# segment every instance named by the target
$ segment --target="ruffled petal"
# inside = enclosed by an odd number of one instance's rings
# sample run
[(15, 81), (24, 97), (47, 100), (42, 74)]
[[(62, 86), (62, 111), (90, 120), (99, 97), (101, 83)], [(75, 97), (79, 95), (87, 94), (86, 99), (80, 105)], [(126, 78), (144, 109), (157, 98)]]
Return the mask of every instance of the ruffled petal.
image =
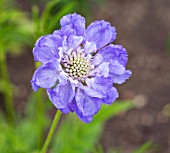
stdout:
[(81, 87), (88, 96), (92, 97), (101, 98), (105, 97), (105, 95), (102, 91), (98, 90), (94, 90), (93, 88), (87, 86), (83, 86)]
[(69, 48), (73, 48), (73, 50), (76, 50), (81, 43), (82, 43), (83, 39), (83, 37), (82, 36), (78, 36), (72, 35), (74, 36), (69, 37), (67, 41), (68, 42), (67, 45)]
[(128, 56), (126, 51), (122, 46), (118, 45), (110, 45), (103, 48), (104, 49), (99, 50), (98, 54), (101, 54), (104, 62), (109, 62), (109, 77), (111, 77), (112, 78), (114, 83), (122, 84), (124, 82), (131, 76), (132, 72), (130, 70), (126, 70), (125, 67), (127, 63), (128, 59)]
[(39, 62), (42, 62), (43, 63), (48, 61), (54, 58), (59, 58), (58, 49), (62, 44), (63, 39), (59, 36), (55, 35), (46, 35), (48, 36), (43, 36), (38, 39), (33, 50), (34, 59)]
[(101, 77), (98, 77), (94, 78), (90, 78), (92, 79), (87, 78), (86, 81), (87, 86), (91, 88), (91, 90), (95, 90), (96, 92), (100, 92), (99, 91), (103, 93), (104, 97), (103, 95), (102, 101), (103, 103), (108, 104), (112, 104), (116, 99), (117, 97), (118, 99), (118, 93), (115, 87), (113, 87), (113, 80), (110, 78)]
[(94, 90), (98, 90), (104, 92), (104, 94), (107, 89), (112, 87), (113, 86), (113, 82), (111, 78), (99, 77), (95, 77), (93, 78), (86, 78), (85, 81), (88, 87), (90, 87), (94, 89)]
[(83, 89), (78, 88), (77, 91), (75, 98), (78, 109), (77, 112), (79, 114), (78, 116), (86, 117), (90, 117), (97, 113), (100, 108), (101, 103), (101, 99), (100, 98), (96, 98), (88, 96), (84, 91)]
[(63, 43), (62, 42), (62, 47), (59, 48), (60, 52), (62, 52), (62, 54), (65, 54), (70, 55), (72, 51), (75, 51), (79, 46), (82, 42), (83, 41), (83, 37), (81, 36), (77, 36), (73, 35), (69, 37), (70, 38), (65, 37)]
[(91, 59), (91, 63), (95, 66), (98, 66), (102, 61), (103, 63), (103, 58), (101, 54), (96, 54), (92, 60)]
[(118, 97), (118, 93), (115, 87), (113, 87), (107, 90), (107, 97), (102, 99), (102, 102), (106, 104), (110, 104), (109, 105), (113, 103)]
[(114, 41), (116, 37), (116, 32), (115, 27), (111, 27), (110, 23), (103, 20), (99, 21), (98, 21), (91, 23), (88, 27), (86, 31), (87, 39), (87, 40), (91, 42), (95, 42), (97, 47), (97, 49), (99, 49), (110, 43)]
[(83, 16), (82, 18), (82, 16), (75, 13), (74, 14), (70, 14), (62, 17), (60, 21), (61, 29), (65, 27), (65, 26), (69, 26), (69, 28), (74, 30), (73, 34), (79, 36), (84, 36), (85, 28), (85, 20)]
[(103, 77), (108, 77), (109, 75), (109, 62), (104, 62), (99, 65), (93, 70), (91, 72), (92, 75), (98, 77), (105, 76)]
[(104, 61), (109, 62), (111, 60), (115, 60), (117, 61), (124, 66), (126, 66), (128, 59), (128, 55), (125, 48), (124, 48), (120, 45), (115, 45), (111, 44), (111, 45), (105, 47), (100, 50), (99, 50), (98, 54), (99, 52), (102, 56)]
[(84, 51), (86, 54), (87, 55), (91, 53), (96, 52), (97, 48), (96, 49), (96, 44), (94, 42), (90, 42), (86, 41), (84, 45)]
[(81, 112), (79, 111), (76, 112), (76, 113), (80, 120), (86, 123), (90, 123), (93, 119), (93, 116), (83, 116)]
[(78, 107), (75, 100), (75, 96), (73, 100), (73, 101), (69, 106), (69, 107), (71, 111), (76, 113), (80, 120), (86, 123), (88, 123), (92, 121), (93, 117), (93, 115), (91, 116), (83, 116), (82, 112), (81, 111)]
[(57, 61), (58, 60), (52, 60), (50, 61), (45, 63), (36, 70), (31, 81), (32, 86), (35, 92), (36, 91), (41, 87), (42, 88), (50, 88), (56, 84), (58, 77), (59, 73), (62, 71), (61, 66)]
[(110, 74), (115, 74), (120, 75), (124, 74), (125, 70), (125, 67), (119, 63), (119, 62), (115, 60), (111, 60), (110, 62), (109, 69)]
[(69, 37), (69, 36), (73, 35), (75, 30), (73, 29), (72, 29), (71, 25), (67, 25), (58, 30), (56, 30), (52, 33), (55, 35), (58, 35), (62, 37), (65, 36)]
[(70, 106), (75, 95), (75, 86), (69, 82), (65, 83), (67, 84), (58, 84), (56, 87), (52, 89), (48, 89), (47, 92), (49, 96), (50, 99), (55, 106), (56, 107), (64, 113), (67, 113), (71, 111)]
[(132, 75), (132, 71), (130, 70), (125, 70), (123, 74), (122, 75), (112, 74), (110, 76), (113, 80), (114, 83), (120, 84), (124, 83), (127, 79), (130, 79), (128, 78)]
[(53, 52), (52, 52), (50, 48), (45, 46), (46, 47), (34, 47), (33, 51), (34, 59), (35, 61), (39, 62), (44, 63), (56, 57), (56, 54)]

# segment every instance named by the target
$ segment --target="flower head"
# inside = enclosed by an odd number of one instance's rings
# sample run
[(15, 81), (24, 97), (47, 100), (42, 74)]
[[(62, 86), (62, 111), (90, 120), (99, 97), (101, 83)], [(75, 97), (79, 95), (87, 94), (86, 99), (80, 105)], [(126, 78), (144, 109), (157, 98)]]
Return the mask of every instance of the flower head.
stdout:
[(50, 99), (54, 105), (64, 113), (75, 112), (80, 119), (86, 123), (90, 122), (92, 118), (99, 110), (102, 103), (107, 104), (112, 104), (118, 96), (116, 88), (112, 85), (117, 84), (121, 84), (129, 78), (132, 73), (131, 71), (125, 69), (128, 59), (127, 51), (120, 45), (115, 45), (111, 44), (116, 38), (116, 29), (110, 25), (110, 23), (103, 20), (92, 22), (85, 30), (85, 19), (76, 13), (63, 16), (60, 21), (61, 29), (55, 31), (51, 34), (40, 37), (37, 41), (33, 50), (34, 60), (43, 63), (35, 72), (31, 81), (32, 86), (35, 92), (40, 88), (46, 88)]

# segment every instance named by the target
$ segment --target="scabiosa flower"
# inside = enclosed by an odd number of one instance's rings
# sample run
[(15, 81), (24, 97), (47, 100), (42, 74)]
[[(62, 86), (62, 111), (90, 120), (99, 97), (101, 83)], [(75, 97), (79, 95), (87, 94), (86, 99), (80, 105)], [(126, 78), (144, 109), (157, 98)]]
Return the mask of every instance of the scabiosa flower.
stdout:
[(129, 78), (132, 73), (131, 71), (125, 69), (128, 59), (127, 51), (120, 45), (115, 45), (111, 44), (116, 38), (116, 29), (110, 25), (110, 23), (103, 20), (92, 22), (85, 30), (85, 19), (80, 15), (74, 13), (62, 17), (60, 21), (61, 29), (55, 31), (51, 34), (40, 37), (37, 41), (33, 50), (34, 60), (43, 63), (35, 72), (31, 81), (32, 86), (35, 92), (40, 88), (45, 88), (52, 103), (60, 110), (64, 113), (75, 112), (77, 115), (83, 122), (88, 123), (92, 120), (93, 116), (98, 112), (102, 103), (111, 105), (115, 101), (119, 94), (113, 84), (121, 84)]

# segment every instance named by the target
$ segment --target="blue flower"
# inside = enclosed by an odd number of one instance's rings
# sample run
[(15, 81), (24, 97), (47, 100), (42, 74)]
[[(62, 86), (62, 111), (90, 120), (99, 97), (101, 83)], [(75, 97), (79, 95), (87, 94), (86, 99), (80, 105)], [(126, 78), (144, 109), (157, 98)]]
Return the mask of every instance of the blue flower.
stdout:
[(76, 13), (63, 16), (60, 21), (61, 29), (55, 31), (51, 34), (40, 37), (37, 41), (33, 50), (34, 60), (43, 63), (35, 72), (31, 81), (32, 86), (35, 92), (40, 88), (45, 88), (52, 103), (64, 113), (75, 112), (80, 119), (86, 123), (90, 122), (95, 114), (99, 111), (102, 103), (111, 105), (115, 101), (119, 94), (113, 84), (121, 84), (124, 82), (131, 76), (132, 72), (125, 69), (128, 59), (127, 51), (120, 45), (115, 45), (111, 44), (116, 38), (116, 29), (110, 25), (110, 23), (103, 20), (92, 22), (85, 30), (85, 19)]

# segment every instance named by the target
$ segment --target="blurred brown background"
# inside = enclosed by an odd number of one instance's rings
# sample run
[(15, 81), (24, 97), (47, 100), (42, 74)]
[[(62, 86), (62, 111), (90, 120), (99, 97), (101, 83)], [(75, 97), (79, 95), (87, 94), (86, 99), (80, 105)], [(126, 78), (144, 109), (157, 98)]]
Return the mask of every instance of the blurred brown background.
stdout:
[(128, 68), (133, 70), (133, 75), (127, 83), (118, 87), (120, 92), (120, 97), (123, 99), (133, 99), (134, 103), (138, 106), (138, 109), (134, 109), (119, 117), (112, 119), (107, 125), (105, 129), (105, 134), (103, 137), (102, 141), (105, 147), (110, 146), (118, 146), (122, 145), (128, 151), (149, 139), (150, 140), (161, 145), (161, 153), (170, 153), (170, 79), (170, 42), (168, 42), (170, 38), (170, 1), (168, 0), (110, 0), (100, 9), (94, 7), (93, 19), (104, 19), (109, 21), (117, 28), (117, 38), (116, 43), (124, 45), (129, 54), (129, 61)]

